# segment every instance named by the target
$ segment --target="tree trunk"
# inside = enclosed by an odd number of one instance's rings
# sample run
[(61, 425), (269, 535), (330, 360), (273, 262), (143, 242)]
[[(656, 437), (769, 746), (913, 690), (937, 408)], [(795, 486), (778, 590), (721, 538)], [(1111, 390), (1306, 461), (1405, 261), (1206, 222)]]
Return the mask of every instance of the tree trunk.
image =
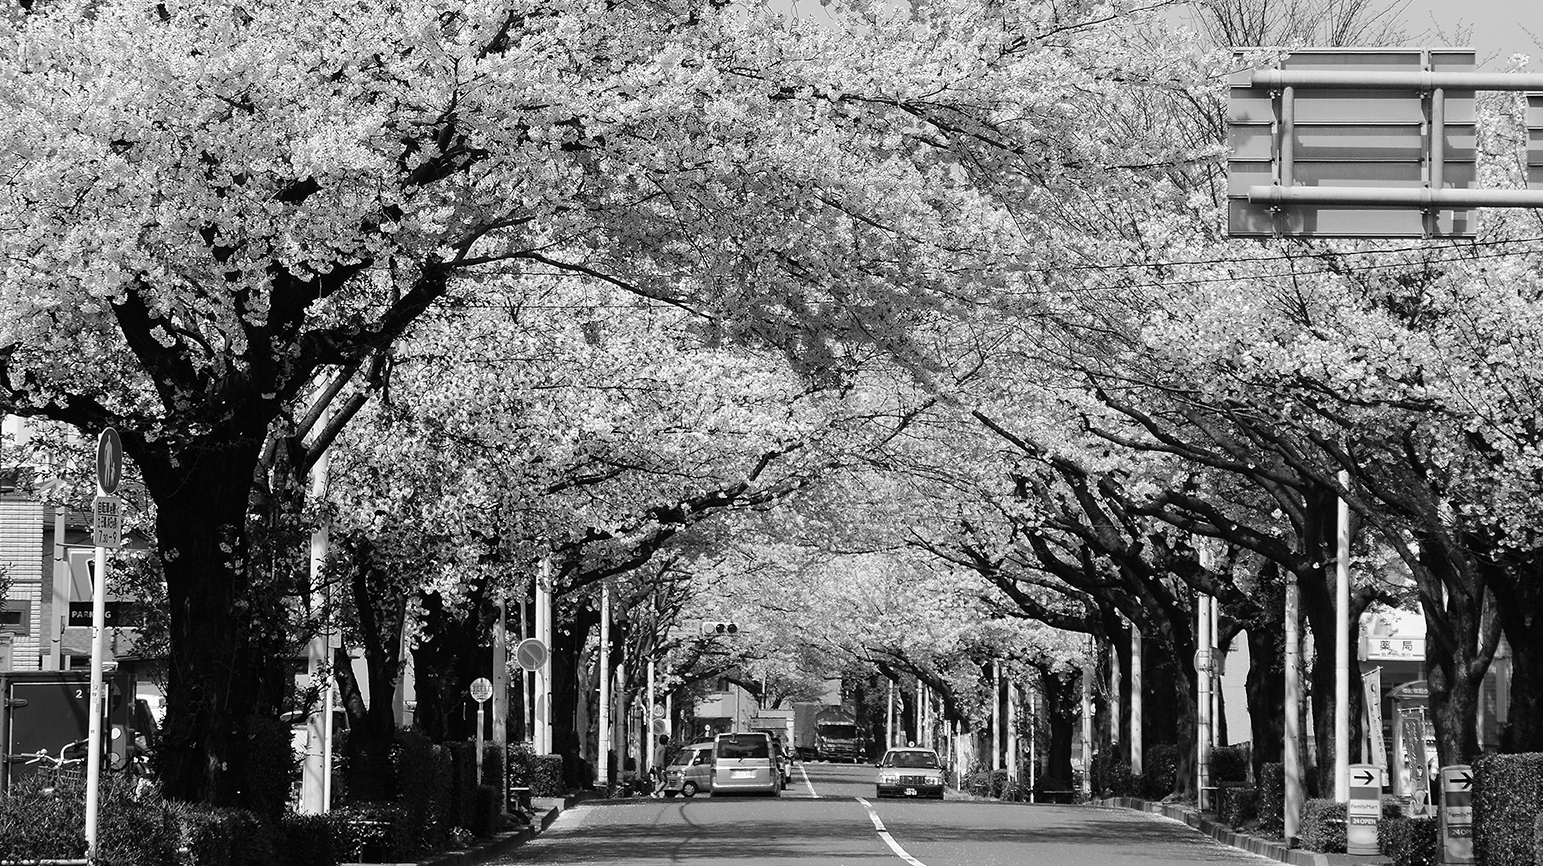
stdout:
[(1284, 656), (1284, 634), (1278, 631), (1270, 631), (1260, 628), (1246, 631), (1251, 665), (1245, 682), (1251, 725), (1253, 767), (1256, 779), (1259, 767), (1264, 763), (1277, 763), (1283, 761), (1285, 699)]
[(1507, 557), (1491, 556), (1492, 567), (1486, 570), (1487, 583), (1493, 590), (1498, 603), (1496, 608), (1500, 623), (1511, 650), (1510, 704), (1507, 720), (1500, 737), (1500, 750), (1507, 753), (1543, 752), (1543, 636), (1538, 633), (1543, 627), (1543, 581), (1538, 578), (1538, 564), (1532, 555), (1513, 555)]
[(1074, 736), (1080, 723), (1081, 707), (1080, 675), (1076, 670), (1041, 676), (1046, 700), (1044, 709), (1048, 724), (1044, 779), (1065, 783), (1068, 788), (1074, 779), (1072, 764)]
[[(254, 436), (222, 447), (206, 444), (177, 455), (178, 463), (142, 460), (146, 485), (157, 506), (156, 535), (167, 586), (172, 654), (168, 666), (166, 723), (157, 766), (164, 792), (171, 798), (223, 806), (245, 806), (259, 786), (250, 784), (241, 772), (250, 766), (243, 729), (253, 717), (275, 719), (290, 682), (282, 660), (292, 638), (283, 594), (253, 594), (247, 563), (248, 545), (247, 510), (261, 439)], [(184, 472), (158, 471), (158, 466), (186, 467)]]

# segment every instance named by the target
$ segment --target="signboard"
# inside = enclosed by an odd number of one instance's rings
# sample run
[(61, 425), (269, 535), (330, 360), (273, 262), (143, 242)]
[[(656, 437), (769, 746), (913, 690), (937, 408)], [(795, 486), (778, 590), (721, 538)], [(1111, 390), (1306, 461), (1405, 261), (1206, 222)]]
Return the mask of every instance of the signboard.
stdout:
[[(105, 626), (110, 628), (130, 626), (131, 602), (110, 601), (105, 604)], [(69, 602), (67, 626), (78, 626), (91, 627), (93, 623), (93, 602)]]
[(1197, 673), (1207, 673), (1211, 672), (1212, 666), (1212, 652), (1208, 649), (1200, 649), (1196, 651), (1194, 658), (1194, 667)]
[(1472, 768), (1468, 765), (1454, 765), (1440, 768), (1441, 788), (1440, 817), (1440, 832), (1442, 843), (1442, 864), (1471, 864), (1475, 862), (1472, 833), (1473, 810), (1472, 805)]
[[(1276, 204), (1251, 200), (1249, 189), (1277, 187), (1418, 190), (1431, 187), (1432, 163), (1430, 101), (1417, 89), (1274, 87), (1254, 85), (1256, 69), (1243, 69), (1229, 77), (1228, 233), (1232, 236), (1472, 237), (1477, 229), (1472, 208), (1379, 207), (1362, 204)], [(1293, 51), (1272, 68), (1284, 71), (1355, 73), (1473, 72), (1476, 64), (1472, 49), (1314, 49)], [(1476, 142), (1475, 90), (1444, 89), (1444, 132), (1437, 147), (1440, 165), (1435, 182), (1443, 189), (1474, 189)]]
[(121, 480), (123, 447), (119, 435), (113, 427), (108, 427), (99, 435), (96, 464), (97, 481), (102, 494), (114, 494)]
[(1380, 851), (1377, 835), (1377, 824), (1381, 814), (1382, 775), (1379, 768), (1370, 764), (1351, 764), (1349, 768), (1350, 789), (1347, 805), (1347, 853), (1354, 855), (1379, 855)]
[(529, 672), (537, 671), (545, 664), (548, 654), (547, 648), (543, 642), (535, 638), (528, 638), (521, 641), (516, 647), (515, 654), (517, 662), (522, 669)]
[(1383, 721), (1381, 687), (1381, 668), (1375, 668), (1364, 676), (1363, 680), (1365, 717), (1369, 756), (1372, 763), (1381, 768), (1387, 767), (1387, 759), (1383, 728)]
[(99, 495), (93, 500), (92, 518), (93, 544), (98, 547), (116, 548), (121, 546), (121, 499), (112, 495)]
[(480, 677), (473, 681), (470, 687), (470, 693), (473, 699), (480, 704), (485, 702), (491, 698), (493, 693), (492, 683), (488, 678)]
[(1364, 660), (1373, 661), (1412, 661), (1423, 662), (1425, 657), (1425, 636), (1405, 637), (1394, 635), (1381, 637), (1369, 636), (1364, 637)]

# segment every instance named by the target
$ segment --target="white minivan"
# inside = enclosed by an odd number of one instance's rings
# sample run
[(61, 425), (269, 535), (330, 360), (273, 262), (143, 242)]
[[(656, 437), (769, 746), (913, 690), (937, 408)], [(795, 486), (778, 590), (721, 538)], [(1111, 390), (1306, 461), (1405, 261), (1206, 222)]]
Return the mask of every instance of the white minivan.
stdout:
[(749, 793), (777, 796), (782, 789), (781, 776), (769, 735), (764, 732), (732, 732), (718, 735), (715, 740), (712, 781), (712, 793), (715, 797), (724, 794)]

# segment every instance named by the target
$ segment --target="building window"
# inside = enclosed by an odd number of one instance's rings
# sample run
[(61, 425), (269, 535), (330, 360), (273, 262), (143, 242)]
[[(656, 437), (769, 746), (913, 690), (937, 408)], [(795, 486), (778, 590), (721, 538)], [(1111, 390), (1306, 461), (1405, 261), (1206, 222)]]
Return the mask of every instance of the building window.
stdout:
[(8, 599), (0, 602), (0, 631), (24, 635), (31, 633), (31, 601)]

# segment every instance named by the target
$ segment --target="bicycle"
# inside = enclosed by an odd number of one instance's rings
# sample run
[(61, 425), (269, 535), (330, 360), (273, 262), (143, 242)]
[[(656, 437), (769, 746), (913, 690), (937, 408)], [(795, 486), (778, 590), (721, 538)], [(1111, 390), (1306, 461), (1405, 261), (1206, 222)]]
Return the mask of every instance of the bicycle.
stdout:
[[(27, 753), (5, 756), (12, 765), (20, 761), (22, 767), (33, 767), (45, 784), (39, 791), (46, 795), (54, 793), (61, 783), (85, 784), (86, 760), (85, 747), (88, 740), (82, 739), (60, 746), (57, 758), (40, 748), (36, 753)], [(73, 750), (76, 756), (69, 756)]]

